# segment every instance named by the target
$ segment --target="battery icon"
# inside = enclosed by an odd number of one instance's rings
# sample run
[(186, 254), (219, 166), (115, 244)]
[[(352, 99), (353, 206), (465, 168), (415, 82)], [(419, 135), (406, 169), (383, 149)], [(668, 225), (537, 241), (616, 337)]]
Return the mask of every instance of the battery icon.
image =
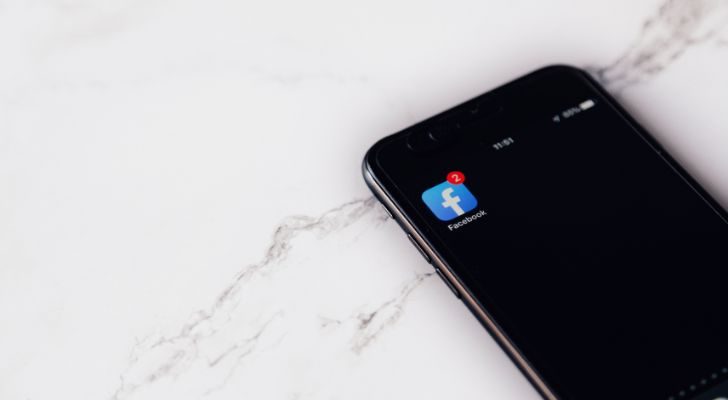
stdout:
[(582, 110), (586, 110), (593, 107), (595, 104), (595, 102), (593, 100), (589, 99), (579, 104), (579, 108)]

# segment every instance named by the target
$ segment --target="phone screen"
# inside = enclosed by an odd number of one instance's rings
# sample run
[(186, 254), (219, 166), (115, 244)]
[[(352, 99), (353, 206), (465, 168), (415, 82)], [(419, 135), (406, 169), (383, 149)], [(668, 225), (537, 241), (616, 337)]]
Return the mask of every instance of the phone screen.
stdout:
[[(473, 112), (457, 110), (444, 117), (414, 127), (409, 133), (391, 136), (375, 148), (376, 169), (397, 202), (438, 253), (555, 392), (565, 399), (716, 399), (728, 392), (728, 226), (721, 212), (667, 162), (660, 149), (640, 135), (634, 125), (585, 77), (557, 70), (497, 89), (492, 95), (464, 106)], [(438, 124), (448, 124), (451, 135), (432, 148), (416, 150), (417, 136)]]

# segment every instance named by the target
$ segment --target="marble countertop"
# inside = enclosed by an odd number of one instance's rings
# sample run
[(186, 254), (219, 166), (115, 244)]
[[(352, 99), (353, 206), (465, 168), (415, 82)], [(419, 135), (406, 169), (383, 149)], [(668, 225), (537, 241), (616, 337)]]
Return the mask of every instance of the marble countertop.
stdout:
[(571, 1), (373, 1), (354, 3), (314, 1), (0, 0), (0, 376), (0, 398), (9, 400), (72, 399), (538, 399), (535, 392), (475, 319), (450, 292), (371, 197), (359, 174), (362, 155), (375, 140), (539, 67), (559, 62), (589, 69), (725, 206), (728, 200), (728, 0)]

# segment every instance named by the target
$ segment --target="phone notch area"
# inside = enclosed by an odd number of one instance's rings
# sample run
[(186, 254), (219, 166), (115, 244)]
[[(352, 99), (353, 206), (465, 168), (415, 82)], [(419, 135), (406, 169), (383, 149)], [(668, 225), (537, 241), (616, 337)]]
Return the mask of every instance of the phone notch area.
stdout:
[(485, 122), (501, 114), (505, 108), (501, 105), (487, 101), (482, 101), (474, 100), (433, 118), (411, 132), (407, 138), (407, 147), (412, 151), (418, 153), (428, 153), (459, 142), (465, 135), (473, 129), (467, 129), (475, 124)]

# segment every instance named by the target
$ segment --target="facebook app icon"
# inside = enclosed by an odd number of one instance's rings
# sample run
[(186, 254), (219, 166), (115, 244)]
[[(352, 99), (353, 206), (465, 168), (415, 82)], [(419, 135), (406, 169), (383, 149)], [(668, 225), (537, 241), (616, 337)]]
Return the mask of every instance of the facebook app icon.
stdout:
[(440, 221), (448, 221), (460, 216), (474, 209), (477, 205), (477, 200), (467, 188), (464, 184), (454, 184), (446, 181), (423, 192), (422, 199), (429, 208)]

